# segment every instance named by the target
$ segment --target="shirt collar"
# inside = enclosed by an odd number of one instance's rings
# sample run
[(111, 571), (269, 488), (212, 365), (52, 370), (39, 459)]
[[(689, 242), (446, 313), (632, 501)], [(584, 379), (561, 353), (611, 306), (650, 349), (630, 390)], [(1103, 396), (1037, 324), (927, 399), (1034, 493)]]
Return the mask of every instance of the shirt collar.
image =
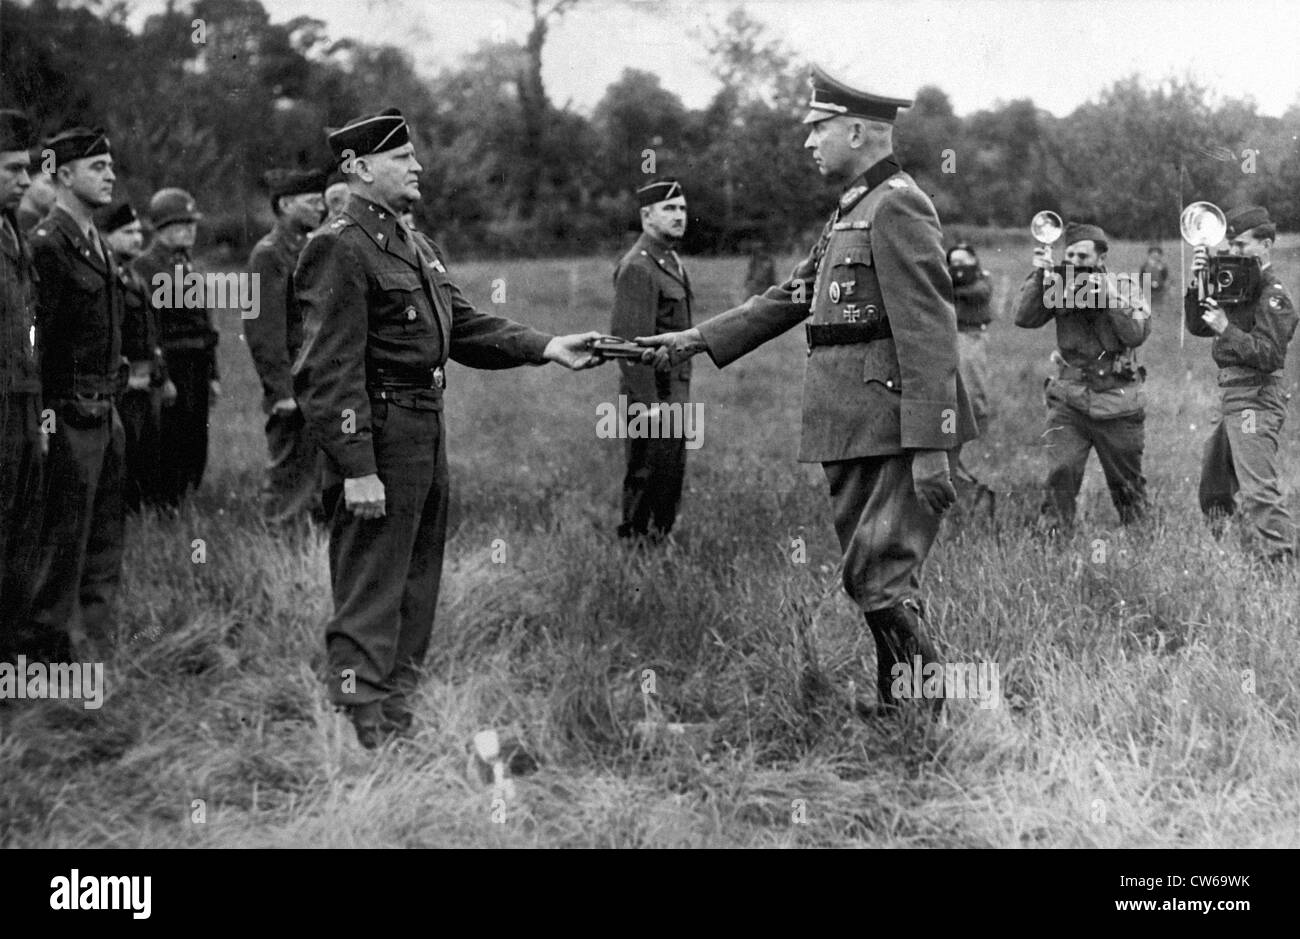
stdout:
[(840, 198), (840, 207), (842, 211), (848, 211), (869, 192), (894, 175), (902, 170), (892, 153), (873, 165), (853, 180)]

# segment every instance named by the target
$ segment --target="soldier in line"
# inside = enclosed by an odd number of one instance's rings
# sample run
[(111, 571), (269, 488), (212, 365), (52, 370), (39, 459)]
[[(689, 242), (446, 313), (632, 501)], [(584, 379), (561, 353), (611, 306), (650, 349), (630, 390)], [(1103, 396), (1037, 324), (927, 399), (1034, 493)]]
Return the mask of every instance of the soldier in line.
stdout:
[(301, 411), (326, 457), (325, 506), (330, 518), (329, 553), (334, 612), (326, 628), (330, 700), (347, 711), (362, 745), (369, 748), (409, 729), (412, 718), (409, 701), (428, 647), (436, 606), (447, 522), (448, 478), (442, 410), (445, 364), (449, 357), (469, 367), (496, 369), (554, 361), (576, 370), (600, 363), (588, 349), (598, 333), (552, 337), (512, 321), (476, 311), (449, 278), (440, 250), (422, 234), (409, 231), (397, 217), (419, 199), (420, 166), (402, 112), (392, 108), (353, 120), (328, 135), (336, 159), (350, 158), (350, 199), (342, 215), (305, 246), (294, 275), (294, 290), (305, 320), (305, 344), (294, 369), (294, 386)]
[(804, 383), (800, 461), (821, 463), (828, 480), (837, 533), (844, 555), (844, 587), (863, 613), (877, 645), (877, 688), (881, 707), (895, 710), (894, 665), (942, 661), (923, 627), (918, 578), (938, 530), (942, 513), (956, 500), (948, 453), (976, 435), (974, 420), (958, 373), (957, 326), (937, 215), (930, 200), (893, 158), (892, 130), (897, 111), (912, 102), (858, 91), (814, 66), (807, 141), (822, 174), (844, 181), (845, 188), (818, 242), (786, 282), (690, 330), (638, 340), (654, 348), (646, 357), (663, 367), (705, 350), (720, 368), (813, 315), (806, 330), (809, 347)]
[(198, 220), (202, 217), (191, 194), (177, 188), (165, 188), (154, 194), (148, 207), (148, 217), (155, 234), (151, 247), (132, 264), (150, 294), (169, 377), (177, 389), (174, 403), (162, 409), (160, 438), (163, 460), (160, 476), (161, 495), (166, 506), (177, 507), (190, 489), (198, 489), (205, 471), (208, 452), (208, 418), (211, 405), (221, 394), (215, 349), (220, 338), (206, 306), (175, 306), (172, 285), (179, 266), (181, 279), (194, 271), (190, 253), (196, 239)]
[(17, 227), (25, 234), (29, 234), (54, 205), (56, 190), (54, 179), (50, 174), (43, 171), (38, 165), (42, 155), (38, 152), (33, 156), (30, 176), (31, 184), (24, 193), (17, 209)]
[(1034, 250), (1033, 269), (1020, 291), (1015, 320), (1017, 327), (1040, 328), (1055, 319), (1059, 376), (1046, 382), (1047, 422), (1046, 446), (1050, 467), (1042, 510), (1050, 532), (1071, 531), (1089, 452), (1095, 447), (1118, 516), (1125, 525), (1141, 519), (1147, 510), (1146, 483), (1142, 470), (1145, 419), (1144, 370), (1137, 365), (1135, 351), (1151, 333), (1150, 310), (1136, 294), (1127, 297), (1111, 294), (1104, 275), (1108, 241), (1100, 226), (1071, 222), (1064, 230), (1066, 268), (1055, 270), (1055, 278), (1090, 276), (1099, 287), (1088, 292), (1084, 306), (1072, 301), (1082, 292), (1063, 280), (1056, 281), (1059, 291), (1046, 278), (1053, 269), (1051, 248), (1043, 245)]
[[(959, 368), (963, 383), (971, 403), (979, 434), (987, 432), (992, 413), (988, 392), (988, 360), (985, 345), (985, 334), (992, 319), (992, 288), (989, 272), (983, 269), (973, 247), (962, 241), (948, 251), (946, 258), (953, 289), (954, 304), (957, 316)], [(961, 506), (973, 508), (983, 501), (992, 509), (994, 494), (977, 479), (964, 463), (959, 447), (953, 459), (954, 478)]]
[(40, 428), (41, 388), (35, 344), (35, 310), (34, 281), (23, 228), (14, 214), (30, 184), (30, 150), (36, 138), (29, 120), (18, 111), (0, 109), (0, 660), (22, 651), (17, 631), (23, 625), (29, 600), (39, 522), (40, 469), (48, 443)]
[(1197, 337), (1213, 337), (1212, 356), (1219, 368), (1220, 412), (1205, 446), (1198, 494), (1200, 506), (1220, 535), (1226, 518), (1236, 512), (1238, 496), (1248, 523), (1252, 548), (1270, 561), (1291, 561), (1295, 554), (1295, 529), (1280, 484), (1279, 445), (1289, 397), (1284, 386), (1283, 372), (1288, 346), (1297, 328), (1297, 314), (1270, 257), (1277, 230), (1264, 207), (1244, 204), (1227, 214), (1227, 235), (1231, 256), (1257, 258), (1262, 268), (1258, 288), (1247, 302), (1222, 306), (1211, 296), (1199, 302), (1195, 279), (1209, 264), (1208, 249), (1197, 247), (1192, 266), (1193, 282), (1184, 299), (1187, 330)]
[(1138, 273), (1149, 278), (1151, 304), (1154, 311), (1163, 311), (1165, 299), (1168, 295), (1168, 281), (1169, 277), (1168, 268), (1164, 261), (1163, 250), (1159, 245), (1153, 245), (1148, 248), (1147, 257)]
[(258, 274), (262, 301), (258, 317), (244, 321), (244, 335), (262, 386), (269, 460), (263, 495), (264, 515), (269, 522), (279, 524), (319, 514), (319, 450), (309, 439), (303, 418), (293, 395), (291, 369), (303, 342), (302, 320), (291, 291), (293, 271), (308, 236), (324, 218), (324, 174), (309, 171), (279, 170), (266, 176), (276, 221), (273, 229), (255, 245), (249, 259), (249, 272)]
[[(614, 273), (615, 297), (610, 332), (619, 337), (654, 334), (690, 329), (692, 295), (688, 276), (675, 249), (684, 235), (687, 222), (686, 200), (680, 183), (673, 178), (653, 182), (636, 190), (643, 234), (619, 262)], [(624, 538), (649, 536), (652, 541), (661, 541), (672, 530), (681, 498), (686, 460), (685, 438), (630, 438), (626, 440), (626, 472), (623, 483), (622, 520), (616, 532)], [(665, 372), (637, 362), (621, 359), (619, 393), (648, 407), (671, 402), (687, 403), (689, 397), (691, 364), (688, 360)]]
[(129, 202), (122, 202), (110, 211), (102, 226), (106, 241), (114, 255), (124, 296), (122, 353), (128, 364), (128, 373), (117, 403), (125, 435), (124, 503), (128, 511), (135, 512), (145, 505), (158, 506), (161, 498), (161, 410), (175, 401), (176, 390), (167, 375), (149, 290), (130, 264), (141, 254), (144, 239), (142, 222)]
[(55, 422), (50, 437), (43, 493), (43, 519), (31, 617), (34, 644), (55, 661), (73, 653), (99, 659), (111, 640), (112, 606), (120, 579), (123, 548), (123, 512), (124, 432), (114, 403), (121, 365), (123, 292), (112, 254), (93, 223), (93, 211), (111, 203), (115, 177), (109, 140), (102, 130), (74, 127), (46, 141), (56, 160), (56, 205), (33, 232), (32, 255), (37, 278), (36, 327), (44, 406), (53, 411)]

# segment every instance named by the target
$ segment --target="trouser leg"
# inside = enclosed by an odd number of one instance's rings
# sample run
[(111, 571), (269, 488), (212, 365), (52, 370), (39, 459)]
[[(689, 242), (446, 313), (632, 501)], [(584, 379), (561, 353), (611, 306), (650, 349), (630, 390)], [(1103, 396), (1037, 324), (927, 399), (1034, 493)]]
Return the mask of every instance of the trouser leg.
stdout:
[(1077, 496), (1082, 484), (1088, 455), (1092, 445), (1086, 424), (1088, 418), (1074, 409), (1058, 402), (1049, 402), (1046, 439), (1046, 450), (1050, 468), (1046, 483), (1047, 492), (1042, 508), (1042, 512), (1066, 528), (1072, 527), (1074, 521)]
[(263, 497), (264, 513), (270, 522), (283, 522), (314, 513), (319, 500), (318, 451), (310, 439), (301, 411), (295, 410), (286, 414), (272, 414), (267, 418), (266, 427), (269, 459)]
[(1094, 422), (1092, 437), (1113, 502), (1122, 523), (1128, 524), (1142, 518), (1147, 511), (1146, 481), (1142, 471), (1142, 460), (1144, 449), (1144, 414), (1135, 415)]
[(1242, 513), (1248, 521), (1252, 548), (1269, 557), (1295, 551), (1295, 531), (1280, 483), (1279, 443), (1287, 406), (1286, 396), (1280, 385), (1273, 384), (1252, 388), (1225, 388), (1222, 426), (1228, 442), (1234, 476), (1238, 483)]
[(40, 418), (39, 395), (32, 393), (0, 393), (0, 659), (12, 650), (18, 652), (20, 630), (24, 630), (29, 611), (33, 577), (39, 551), (44, 462), (38, 446)]

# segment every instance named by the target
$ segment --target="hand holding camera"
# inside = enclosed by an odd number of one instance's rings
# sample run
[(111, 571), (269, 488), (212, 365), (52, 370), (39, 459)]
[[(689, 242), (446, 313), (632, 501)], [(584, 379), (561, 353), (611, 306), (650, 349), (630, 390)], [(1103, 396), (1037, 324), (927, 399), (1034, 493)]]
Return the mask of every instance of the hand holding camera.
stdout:
[(1046, 272), (1051, 270), (1054, 265), (1051, 247), (1044, 245), (1034, 249), (1032, 263), (1034, 267), (1044, 270)]

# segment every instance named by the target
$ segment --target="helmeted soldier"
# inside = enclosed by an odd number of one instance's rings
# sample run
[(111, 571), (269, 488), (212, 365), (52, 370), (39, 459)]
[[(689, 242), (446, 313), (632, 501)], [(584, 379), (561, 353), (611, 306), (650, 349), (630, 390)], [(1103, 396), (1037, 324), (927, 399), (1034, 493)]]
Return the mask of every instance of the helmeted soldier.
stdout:
[(160, 478), (163, 501), (172, 506), (178, 505), (190, 489), (197, 489), (204, 476), (208, 454), (208, 425), (210, 406), (221, 394), (216, 352), (220, 337), (206, 302), (198, 303), (185, 302), (186, 292), (174, 286), (194, 272), (190, 252), (196, 240), (197, 223), (202, 217), (192, 196), (180, 188), (165, 188), (152, 195), (147, 216), (155, 236), (150, 248), (136, 259), (133, 266), (149, 290), (168, 373), (177, 390), (173, 404), (163, 407), (161, 419), (161, 446), (163, 457)]
[(319, 449), (310, 441), (304, 421), (293, 395), (291, 370), (303, 342), (302, 318), (292, 295), (292, 274), (309, 233), (318, 227), (324, 215), (324, 173), (288, 169), (269, 172), (266, 179), (276, 220), (273, 229), (255, 245), (249, 259), (249, 272), (258, 275), (262, 300), (258, 317), (242, 321), (245, 338), (262, 386), (269, 459), (262, 507), (269, 522), (285, 522), (319, 512)]
[(31, 249), (37, 278), (37, 340), (44, 404), (54, 415), (45, 474), (40, 550), (31, 615), (35, 641), (43, 644), (51, 657), (63, 658), (74, 651), (99, 658), (112, 638), (112, 606), (120, 579), (123, 548), (123, 509), (124, 433), (114, 402), (121, 364), (123, 293), (114, 258), (94, 225), (92, 211), (111, 202), (115, 177), (109, 140), (102, 130), (75, 127), (45, 141), (56, 162), (57, 197), (54, 208), (34, 230)]
[[(1228, 213), (1226, 235), (1231, 256), (1255, 258), (1260, 263), (1259, 284), (1243, 302), (1221, 305), (1212, 295), (1200, 301), (1195, 282), (1189, 289), (1184, 302), (1187, 328), (1194, 336), (1213, 337), (1212, 356), (1219, 368), (1220, 408), (1213, 430), (1205, 445), (1198, 496), (1202, 511), (1213, 520), (1217, 531), (1236, 510), (1238, 501), (1249, 526), (1248, 540), (1255, 551), (1270, 560), (1292, 560), (1295, 552), (1295, 529), (1280, 483), (1279, 446), (1289, 398), (1283, 379), (1287, 348), (1297, 328), (1297, 314), (1270, 257), (1277, 230), (1264, 207), (1245, 204)], [(1193, 264), (1193, 280), (1209, 263), (1208, 250), (1198, 247)]]
[(330, 147), (349, 175), (350, 199), (342, 215), (306, 244), (294, 274), (294, 290), (305, 320), (305, 344), (294, 369), (294, 390), (304, 417), (325, 454), (325, 507), (330, 517), (330, 565), (334, 610), (326, 629), (330, 699), (347, 710), (363, 746), (370, 747), (409, 728), (412, 718), (408, 700), (427, 650), (436, 607), (447, 519), (448, 480), (442, 412), (445, 364), (449, 357), (471, 367), (495, 369), (552, 361), (582, 369), (600, 361), (586, 350), (599, 333), (552, 337), (512, 321), (476, 311), (450, 279), (437, 245), (401, 224), (398, 216), (419, 198), (419, 164), (401, 111), (390, 109), (354, 120), (329, 135)]
[(895, 680), (919, 660), (925, 665), (941, 661), (922, 625), (918, 576), (938, 530), (941, 514), (957, 498), (950, 477), (949, 452), (976, 435), (974, 420), (958, 373), (957, 326), (937, 215), (928, 197), (893, 159), (892, 132), (897, 110), (912, 102), (857, 90), (814, 66), (807, 142), (822, 173), (847, 182), (819, 241), (786, 282), (688, 331), (638, 340), (657, 348), (646, 356), (662, 366), (704, 350), (720, 368), (813, 315), (805, 330), (809, 346), (804, 382), (800, 461), (821, 463), (829, 484), (836, 529), (844, 555), (844, 588), (864, 613), (877, 645), (877, 689), (882, 706), (897, 706)]
[(35, 286), (23, 228), (14, 214), (30, 184), (30, 150), (36, 138), (31, 124), (22, 112), (0, 109), (0, 658), (23, 651), (16, 631), (24, 624), (31, 587), (40, 518), (40, 471), (47, 442), (41, 431), (41, 387), (35, 343)]
[(1056, 324), (1058, 377), (1046, 381), (1047, 422), (1046, 449), (1050, 466), (1042, 510), (1050, 531), (1070, 530), (1073, 526), (1077, 499), (1090, 451), (1095, 448), (1119, 519), (1126, 525), (1142, 518), (1147, 510), (1146, 482), (1142, 472), (1145, 418), (1144, 369), (1136, 364), (1135, 351), (1150, 335), (1150, 305), (1137, 291), (1124, 292), (1106, 270), (1107, 237), (1098, 225), (1070, 222), (1064, 229), (1065, 266), (1055, 270), (1049, 246), (1034, 249), (1033, 269), (1020, 290), (1015, 320), (1017, 327), (1039, 328), (1054, 320)]
[[(651, 182), (637, 190), (643, 234), (619, 262), (614, 273), (615, 297), (610, 333), (624, 337), (690, 329), (692, 296), (689, 279), (676, 248), (685, 232), (687, 220), (686, 198), (679, 182), (673, 178)], [(667, 535), (673, 527), (681, 497), (686, 460), (685, 437), (679, 436), (629, 437), (626, 441), (626, 471), (623, 483), (622, 520), (617, 533), (623, 537), (649, 536), (656, 541)], [(687, 404), (689, 398), (691, 362), (686, 361), (665, 372), (639, 362), (620, 360), (620, 394), (625, 395), (629, 404), (640, 403), (648, 408), (671, 403)]]
[(146, 505), (158, 505), (161, 499), (161, 414), (164, 404), (171, 405), (177, 392), (167, 375), (149, 290), (131, 265), (143, 249), (143, 225), (130, 202), (123, 202), (112, 208), (102, 225), (105, 240), (114, 254), (124, 296), (122, 353), (128, 364), (125, 386), (120, 389), (118, 406), (125, 434), (124, 502), (128, 510), (135, 511)]

